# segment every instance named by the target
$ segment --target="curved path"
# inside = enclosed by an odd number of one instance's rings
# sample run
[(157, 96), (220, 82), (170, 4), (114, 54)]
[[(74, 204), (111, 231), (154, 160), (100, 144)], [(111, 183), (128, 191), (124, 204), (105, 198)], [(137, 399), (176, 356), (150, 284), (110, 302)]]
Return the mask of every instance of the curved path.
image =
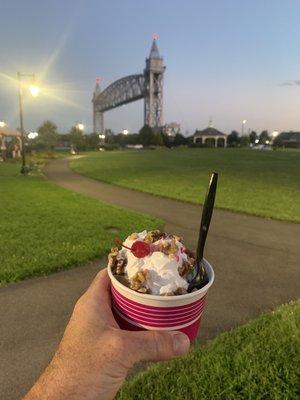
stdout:
[[(210, 292), (203, 320), (200, 338), (202, 341), (212, 338), (220, 332), (244, 323), (264, 311), (272, 309), (278, 305), (299, 297), (299, 269), (300, 251), (299, 247), (300, 225), (291, 223), (264, 219), (215, 209), (207, 246), (206, 256), (214, 266), (216, 273), (216, 280)], [(0, 309), (5, 311), (0, 313), (0, 347), (1, 369), (4, 373), (0, 372), (0, 398), (8, 400), (18, 399), (28, 388), (48, 362), (58, 342), (75, 301), (86, 287), (98, 268), (98, 263), (92, 263), (87, 266), (54, 274), (44, 278), (38, 278), (10, 285), (0, 290)], [(68, 165), (69, 159), (58, 159), (47, 164), (44, 171), (46, 176), (60, 186), (76, 191), (106, 202), (153, 215), (164, 220), (166, 230), (182, 235), (189, 246), (194, 247), (199, 227), (200, 206), (157, 197), (107, 184), (77, 174), (70, 170)]]

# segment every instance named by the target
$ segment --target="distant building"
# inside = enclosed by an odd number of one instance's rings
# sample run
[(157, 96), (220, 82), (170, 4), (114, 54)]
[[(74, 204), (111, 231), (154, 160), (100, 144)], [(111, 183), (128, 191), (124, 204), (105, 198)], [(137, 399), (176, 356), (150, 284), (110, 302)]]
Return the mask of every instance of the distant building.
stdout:
[(15, 142), (11, 150), (11, 154), (13, 158), (22, 156), (21, 155), (22, 145), (21, 135), (20, 131), (4, 126), (6, 127), (0, 127), (0, 148), (1, 152), (0, 156), (1, 160), (5, 160), (7, 155), (8, 143), (13, 139), (15, 139)]
[(197, 144), (201, 144), (204, 147), (227, 147), (227, 135), (216, 129), (212, 126), (212, 122), (210, 120), (209, 127), (201, 131), (200, 130), (196, 130), (193, 137), (193, 143)]
[(289, 132), (282, 132), (275, 138), (278, 139), (279, 139), (284, 147), (293, 147), (295, 148), (300, 147), (300, 132), (295, 132), (291, 131)]

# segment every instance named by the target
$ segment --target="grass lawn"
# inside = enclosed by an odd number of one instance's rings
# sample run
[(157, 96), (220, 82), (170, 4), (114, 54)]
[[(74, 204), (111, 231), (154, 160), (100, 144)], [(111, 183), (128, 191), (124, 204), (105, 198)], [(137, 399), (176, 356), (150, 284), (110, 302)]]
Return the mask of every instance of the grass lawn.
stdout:
[(0, 285), (5, 283), (19, 280), (36, 275), (43, 275), (69, 267), (106, 254), (114, 242), (115, 236), (123, 237), (134, 231), (146, 228), (157, 227), (161, 225), (160, 221), (150, 217), (114, 207), (61, 188), (49, 182), (39, 174), (24, 177), (19, 175), (20, 165), (15, 163), (0, 163), (0, 172)]
[(71, 167), (76, 171), (87, 176), (118, 185), (158, 195), (195, 203), (203, 202), (210, 175), (214, 171), (220, 172), (219, 185), (216, 202), (217, 207), (235, 211), (253, 214), (260, 216), (300, 222), (300, 151), (255, 151), (248, 149), (183, 149), (167, 149), (136, 151), (122, 151), (90, 154), (86, 157), (73, 161)]
[(220, 335), (204, 347), (197, 346), (183, 359), (151, 366), (148, 370), (139, 374), (127, 382), (121, 390), (117, 398), (119, 400), (153, 399), (158, 400), (242, 400), (247, 399), (252, 400), (291, 400), (299, 398), (299, 353), (300, 301), (282, 306), (274, 312), (260, 316), (246, 325)]

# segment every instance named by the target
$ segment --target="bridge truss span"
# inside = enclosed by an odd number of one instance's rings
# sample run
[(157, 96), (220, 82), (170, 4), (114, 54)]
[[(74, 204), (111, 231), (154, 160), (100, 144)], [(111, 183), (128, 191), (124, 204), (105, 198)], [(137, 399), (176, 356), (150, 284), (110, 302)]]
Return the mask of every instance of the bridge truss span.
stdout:
[(146, 85), (145, 78), (144, 74), (136, 74), (121, 78), (110, 85), (95, 99), (97, 111), (102, 112), (107, 111), (125, 104), (141, 99), (145, 97), (146, 89)]

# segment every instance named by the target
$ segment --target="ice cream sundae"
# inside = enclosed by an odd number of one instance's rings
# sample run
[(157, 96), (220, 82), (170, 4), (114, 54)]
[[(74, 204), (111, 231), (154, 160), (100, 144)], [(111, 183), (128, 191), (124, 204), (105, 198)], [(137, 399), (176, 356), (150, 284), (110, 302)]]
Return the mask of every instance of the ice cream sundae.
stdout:
[(117, 241), (118, 247), (112, 248), (108, 258), (108, 265), (115, 277), (121, 282), (135, 291), (142, 293), (163, 296), (181, 295), (187, 293), (188, 284), (187, 277), (188, 273), (194, 269), (195, 263), (195, 257), (193, 253), (185, 247), (181, 238), (175, 235), (162, 232), (158, 230), (150, 231), (145, 231), (138, 233), (134, 233), (127, 237), (125, 241)]

